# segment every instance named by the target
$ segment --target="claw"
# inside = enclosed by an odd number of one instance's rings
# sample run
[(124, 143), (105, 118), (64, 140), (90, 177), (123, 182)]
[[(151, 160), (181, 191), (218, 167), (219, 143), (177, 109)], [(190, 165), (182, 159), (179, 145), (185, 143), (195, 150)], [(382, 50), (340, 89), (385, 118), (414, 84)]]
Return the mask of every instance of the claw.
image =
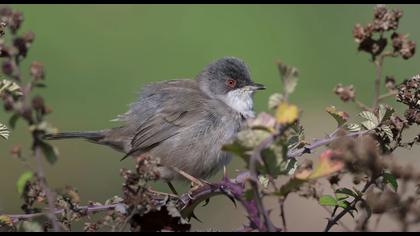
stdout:
[(220, 188), (223, 193), (232, 201), (236, 209), (237, 206), (236, 201), (234, 197), (231, 193), (230, 191), (227, 191), (223, 186)]
[(195, 184), (200, 187), (204, 186), (206, 184), (210, 184), (207, 181), (201, 180), (192, 176), (189, 174), (175, 167), (172, 167), (173, 170), (184, 177), (189, 180), (194, 184)]
[(193, 211), (190, 216), (190, 218), (193, 218), (199, 222), (202, 223), (202, 222), (194, 213)]
[(207, 198), (202, 206), (203, 207), (207, 205), (208, 205), (209, 201), (210, 203), (210, 198)]

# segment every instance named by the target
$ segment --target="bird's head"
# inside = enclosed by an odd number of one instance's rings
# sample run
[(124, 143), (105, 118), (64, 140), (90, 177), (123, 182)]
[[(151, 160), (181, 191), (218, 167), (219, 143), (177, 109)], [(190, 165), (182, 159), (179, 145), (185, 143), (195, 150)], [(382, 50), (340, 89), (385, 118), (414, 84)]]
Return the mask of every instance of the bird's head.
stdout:
[(202, 72), (197, 77), (198, 82), (201, 90), (209, 96), (213, 98), (219, 99), (232, 108), (240, 113), (247, 118), (254, 117), (253, 106), (253, 95), (256, 90), (261, 90), (265, 89), (264, 85), (256, 83), (252, 81), (248, 67), (241, 59), (233, 57), (224, 57), (206, 66)]

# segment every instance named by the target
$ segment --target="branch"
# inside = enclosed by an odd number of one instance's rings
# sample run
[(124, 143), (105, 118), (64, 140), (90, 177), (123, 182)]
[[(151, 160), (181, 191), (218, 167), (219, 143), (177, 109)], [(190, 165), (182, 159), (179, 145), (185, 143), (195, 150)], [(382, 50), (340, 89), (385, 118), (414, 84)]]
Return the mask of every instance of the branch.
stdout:
[(384, 58), (389, 56), (393, 57), (398, 56), (393, 53), (394, 52), (386, 51), (388, 52), (383, 52), (374, 62), (376, 70), (375, 87), (375, 93), (374, 97), (373, 106), (372, 108), (375, 109), (378, 105), (378, 103), (384, 98), (381, 98), (380, 91), (381, 85), (383, 64)]
[(48, 203), (48, 208), (49, 212), (47, 215), (51, 222), (53, 227), (54, 232), (59, 232), (60, 230), (60, 226), (55, 215), (55, 205), (56, 199), (55, 195), (49, 188), (47, 184), (46, 180), (42, 166), (41, 155), (40, 151), (41, 152), (40, 146), (36, 144), (37, 142), (35, 141), (35, 151), (35, 157), (37, 164), (37, 172), (36, 172), (40, 180), (40, 184), (46, 195)]
[[(301, 148), (289, 150), (287, 156), (289, 158), (295, 158), (301, 156), (306, 153), (311, 153), (312, 151), (313, 150), (317, 148), (328, 144), (341, 137), (342, 136), (336, 136), (330, 137), (329, 135), (329, 137), (322, 139), (317, 140), (314, 142)], [(369, 132), (371, 130), (361, 130), (363, 131), (354, 132), (346, 134), (345, 137), (349, 137), (360, 136), (365, 134)]]
[(378, 101), (381, 101), (389, 97), (395, 96), (399, 93), (396, 91), (391, 91), (387, 93), (379, 96), (378, 99)]
[[(119, 205), (121, 204), (113, 204), (111, 205), (91, 206), (81, 206), (76, 209), (79, 210), (83, 210), (87, 212), (88, 213), (92, 213), (113, 209)], [(15, 222), (16, 222), (20, 220), (26, 220), (35, 218), (48, 215), (48, 213), (34, 213), (32, 214), (22, 214), (6, 215), (8, 216)], [(51, 212), (55, 215), (60, 214), (61, 214), (66, 210), (64, 209), (56, 209)]]
[[(337, 215), (332, 219), (328, 219), (328, 222), (324, 230), (324, 232), (328, 232), (339, 220), (351, 210), (355, 208), (356, 204), (363, 198), (360, 196), (359, 197), (354, 199), (350, 204)], [(372, 184), (374, 184), (377, 178), (372, 177), (371, 180), (366, 183), (361, 192), (361, 193), (365, 193)]]
[[(275, 135), (271, 135), (265, 139), (254, 149), (253, 153), (250, 158), (250, 162), (249, 167), (251, 176), (250, 181), (253, 193), (259, 213), (260, 218), (262, 215), (264, 222), (265, 226), (265, 230), (269, 231), (270, 232), (275, 232), (276, 228), (271, 221), (263, 205), (262, 200), (260, 196), (258, 185), (257, 161), (262, 162), (261, 156), (261, 152), (266, 148), (273, 142)], [(259, 228), (261, 228), (260, 225)]]

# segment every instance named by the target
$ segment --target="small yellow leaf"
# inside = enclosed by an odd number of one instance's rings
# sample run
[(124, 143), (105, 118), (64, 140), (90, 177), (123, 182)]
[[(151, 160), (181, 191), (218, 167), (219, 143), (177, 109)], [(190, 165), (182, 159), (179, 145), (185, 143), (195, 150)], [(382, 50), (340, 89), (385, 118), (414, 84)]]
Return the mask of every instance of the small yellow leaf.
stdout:
[(0, 224), (2, 223), (9, 226), (13, 226), (13, 222), (12, 218), (6, 215), (0, 215)]
[(344, 163), (341, 161), (332, 159), (334, 155), (333, 151), (329, 149), (328, 149), (321, 154), (319, 163), (309, 175), (307, 171), (306, 171), (295, 176), (296, 178), (304, 180), (314, 179), (326, 176), (331, 174), (340, 170), (344, 167)]
[(277, 108), (276, 115), (276, 120), (281, 124), (290, 124), (294, 122), (298, 119), (299, 115), (299, 110), (297, 106), (286, 102), (282, 102)]

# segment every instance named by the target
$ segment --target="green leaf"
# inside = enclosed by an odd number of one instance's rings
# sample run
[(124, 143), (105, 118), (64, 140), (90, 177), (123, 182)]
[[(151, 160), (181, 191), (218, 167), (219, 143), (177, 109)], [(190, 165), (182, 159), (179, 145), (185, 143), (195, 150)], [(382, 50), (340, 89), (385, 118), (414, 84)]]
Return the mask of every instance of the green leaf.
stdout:
[(391, 128), (388, 126), (382, 126), (381, 128), (387, 136), (391, 142), (393, 139), (393, 134)]
[(351, 123), (352, 124), (347, 124), (346, 127), (346, 129), (350, 131), (351, 132), (357, 132), (361, 130), (361, 126), (359, 124)]
[(292, 158), (286, 161), (286, 166), (285, 170), (288, 175), (293, 175), (297, 168), (297, 160), (294, 158)]
[(19, 85), (17, 83), (7, 80), (1, 80), (0, 83), (0, 94), (1, 94), (5, 91), (9, 92), (10, 93), (15, 96), (19, 96), (22, 95), (21, 89)]
[(258, 166), (258, 169), (261, 174), (268, 174), (275, 178), (279, 175), (282, 174), (282, 169), (280, 165), (281, 160), (282, 162), (282, 157), (278, 157), (275, 152), (272, 149), (268, 148), (262, 151), (261, 154), (264, 164), (264, 166)]
[(281, 186), (280, 190), (274, 193), (276, 196), (283, 197), (287, 196), (289, 193), (297, 191), (302, 185), (305, 181), (300, 179), (292, 178), (287, 183), (282, 186)]
[(371, 130), (376, 128), (378, 124), (373, 122), (369, 120), (365, 121), (361, 122), (361, 123), (366, 129)]
[(340, 126), (341, 126), (348, 121), (349, 117), (348, 113), (342, 111), (338, 111), (335, 106), (330, 106), (325, 109), (337, 122), (339, 127)]
[[(364, 111), (359, 114), (359, 115), (364, 118), (368, 121), (370, 121), (373, 126), (375, 127), (379, 125), (379, 123), (378, 119), (372, 112), (368, 111)], [(371, 125), (368, 126), (371, 127)]]
[(278, 108), (277, 107), (282, 101), (284, 97), (282, 94), (278, 93), (276, 93), (272, 94), (269, 98), (268, 102), (268, 106), (270, 110), (274, 109)]
[(267, 188), (269, 183), (269, 179), (265, 176), (261, 175), (259, 175), (258, 178), (259, 183), (265, 188)]
[(41, 142), (40, 145), (41, 149), (45, 156), (47, 160), (50, 164), (54, 164), (57, 160), (58, 154), (58, 149), (55, 147), (45, 142)]
[(341, 200), (347, 199), (349, 196), (349, 195), (342, 193), (336, 193), (335, 195), (336, 199), (340, 201)]
[(392, 107), (388, 105), (380, 104), (379, 107), (378, 117), (380, 122), (387, 121), (395, 111)]
[(10, 131), (9, 130), (4, 124), (0, 123), (0, 137), (1, 137), (6, 140), (7, 140), (10, 134)]
[(346, 207), (350, 206), (350, 202), (346, 201), (338, 201), (337, 204), (337, 206), (344, 208), (348, 208)]
[(39, 223), (32, 221), (23, 221), (20, 225), (20, 230), (18, 231), (29, 232), (44, 232), (42, 227)]
[(33, 177), (33, 173), (31, 171), (27, 171), (22, 174), (21, 175), (18, 179), (16, 184), (17, 186), (17, 190), (20, 196), (23, 192), (27, 182)]
[(398, 183), (396, 177), (392, 174), (388, 172), (383, 173), (384, 183), (389, 184), (390, 184), (394, 191), (397, 192), (398, 187)]
[(296, 85), (297, 85), (299, 73), (296, 67), (290, 66), (280, 61), (277, 61), (277, 64), (280, 75), (283, 83), (284, 89), (285, 94), (288, 95), (294, 92)]
[(20, 116), (18, 114), (14, 114), (10, 117), (9, 122), (9, 126), (12, 128), (10, 129), (15, 129), (16, 125), (17, 122)]
[(329, 195), (324, 195), (320, 197), (319, 202), (320, 205), (329, 206), (335, 206), (337, 205), (337, 201), (333, 196)]
[(244, 196), (246, 200), (250, 200), (254, 199), (254, 197), (253, 190), (251, 189), (249, 189), (244, 192)]
[(347, 194), (345, 195), (351, 196), (355, 198), (356, 198), (358, 197), (357, 193), (356, 193), (353, 191), (347, 188), (339, 188), (341, 189), (337, 189), (335, 192), (336, 194), (338, 193), (343, 194)]

